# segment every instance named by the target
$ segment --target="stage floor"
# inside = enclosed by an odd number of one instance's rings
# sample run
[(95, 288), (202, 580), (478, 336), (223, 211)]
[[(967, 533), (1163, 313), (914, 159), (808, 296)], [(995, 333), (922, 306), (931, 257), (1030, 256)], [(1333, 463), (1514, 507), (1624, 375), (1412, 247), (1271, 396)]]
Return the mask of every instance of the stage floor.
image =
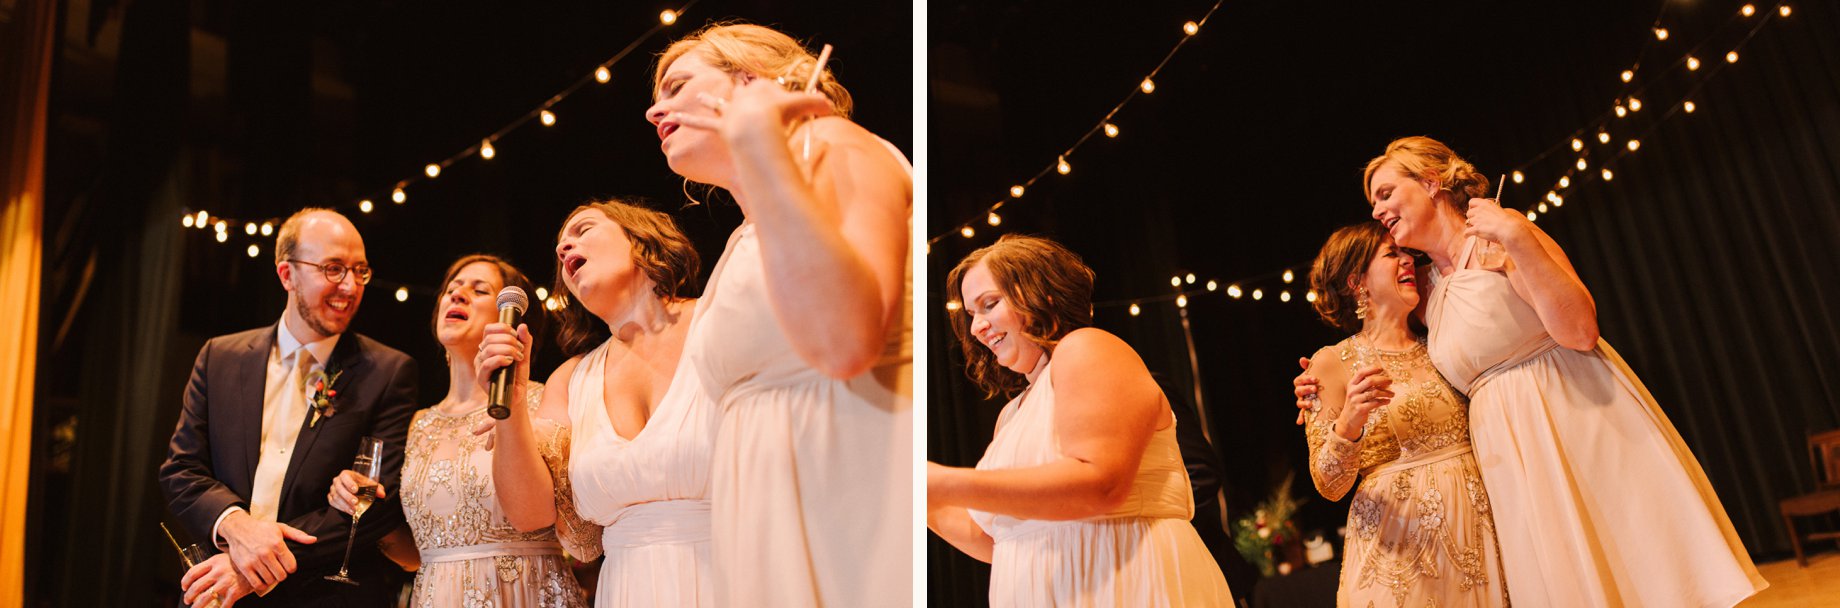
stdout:
[(1770, 582), (1770, 587), (1758, 595), (1740, 604), (1738, 608), (1787, 608), (1840, 607), (1840, 553), (1833, 550), (1831, 544), (1823, 548), (1823, 543), (1816, 543), (1815, 549), (1820, 552), (1809, 555), (1809, 567), (1800, 569), (1793, 559), (1759, 565), (1759, 570), (1763, 577)]

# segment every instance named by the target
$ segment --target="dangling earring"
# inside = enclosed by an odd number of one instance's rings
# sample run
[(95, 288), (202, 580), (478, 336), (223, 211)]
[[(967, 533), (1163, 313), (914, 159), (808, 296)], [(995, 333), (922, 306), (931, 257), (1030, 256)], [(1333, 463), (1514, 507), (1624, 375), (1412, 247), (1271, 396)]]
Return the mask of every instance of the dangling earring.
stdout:
[(1365, 320), (1367, 314), (1369, 310), (1370, 301), (1367, 288), (1362, 287), (1357, 290), (1357, 305), (1355, 311), (1355, 315), (1358, 320)]

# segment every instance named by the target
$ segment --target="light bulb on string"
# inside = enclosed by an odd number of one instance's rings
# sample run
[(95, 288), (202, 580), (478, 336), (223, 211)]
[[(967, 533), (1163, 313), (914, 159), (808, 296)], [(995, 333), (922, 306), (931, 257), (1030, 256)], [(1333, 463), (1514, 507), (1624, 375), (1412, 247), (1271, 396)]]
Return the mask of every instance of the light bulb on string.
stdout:
[(1584, 148), (1584, 143), (1581, 139), (1575, 138), (1571, 142), (1571, 146), (1574, 151), (1580, 151)]
[(1628, 99), (1628, 106), (1631, 111), (1640, 111), (1642, 107), (1642, 101), (1638, 98), (1632, 97)]
[(968, 225), (961, 227), (960, 234), (965, 238), (972, 238), (975, 234), (975, 230), (971, 226)]
[(196, 226), (201, 229), (207, 226), (209, 216), (208, 212), (204, 210), (197, 211), (195, 222)]
[(1529, 210), (1526, 214), (1528, 221), (1537, 221), (1538, 216), (1535, 211)]
[(1057, 172), (1063, 175), (1069, 174), (1071, 171), (1071, 166), (1064, 156), (1059, 157), (1056, 168)]
[(1614, 173), (1610, 169), (1606, 167), (1601, 170), (1601, 176), (1603, 180), (1607, 182), (1612, 181), (1614, 177)]
[(1597, 138), (1600, 144), (1608, 144), (1611, 138), (1607, 131), (1602, 131), (1600, 130), (1597, 135)]
[(1139, 316), (1141, 312), (1140, 306), (1136, 303), (1131, 303), (1128, 310), (1129, 314), (1134, 317)]
[(945, 306), (948, 311), (957, 311), (962, 308), (962, 304), (958, 300), (947, 301)]
[(1627, 142), (1626, 146), (1629, 151), (1633, 152), (1639, 149), (1640, 145), (1640, 140), (1632, 139)]
[(1218, 283), (1213, 280), (1209, 280), (1205, 285), (1206, 290), (1210, 292), (1216, 291), (1218, 288)]
[(1587, 169), (1587, 163), (1585, 159), (1581, 158), (1576, 161), (1575, 165), (1577, 169), (1581, 171)]
[(1632, 81), (1635, 73), (1631, 70), (1625, 70), (1621, 72), (1620, 77), (1623, 82), (1627, 83)]
[(1009, 190), (1010, 196), (1013, 198), (1021, 198), (1025, 192), (1025, 187), (1021, 185), (1012, 185)]
[(1243, 293), (1241, 287), (1236, 284), (1228, 286), (1227, 293), (1231, 298), (1237, 299), (1241, 297)]
[(1198, 34), (1199, 24), (1193, 21), (1188, 21), (1183, 24), (1183, 30), (1185, 34), (1190, 36)]
[(392, 200), (397, 204), (402, 204), (406, 202), (406, 191), (400, 186), (393, 189), (392, 195)]
[(1548, 212), (1548, 205), (1543, 202), (1538, 204), (1537, 208), (1538, 212), (1543, 214)]
[(249, 257), (254, 258), (258, 257), (260, 250), (258, 245), (252, 244), (248, 246), (246, 252)]
[(551, 111), (546, 109), (541, 111), (539, 116), (541, 123), (545, 126), (553, 126), (556, 122), (556, 115)]
[(1119, 134), (1119, 128), (1114, 124), (1108, 122), (1103, 124), (1103, 131), (1106, 136), (1110, 138), (1116, 138)]
[(1625, 117), (1627, 114), (1627, 110), (1623, 104), (1619, 103), (1615, 105), (1614, 110), (1616, 117), (1621, 118)]
[(1785, 18), (1790, 16), (1792, 12), (1791, 7), (1786, 4), (1779, 6), (1779, 15)]
[(1654, 33), (1657, 39), (1663, 41), (1667, 40), (1669, 36), (1669, 31), (1663, 27), (1658, 27), (1654, 29)]
[(677, 20), (679, 15), (676, 11), (667, 9), (661, 12), (659, 18), (660, 22), (664, 25), (673, 25)]
[(1193, 273), (1189, 273), (1184, 276), (1185, 283), (1189, 284), (1193, 284), (1198, 279)]
[(1548, 191), (1545, 196), (1545, 199), (1549, 201), (1555, 200), (1558, 194), (1554, 191)]
[(1188, 302), (1186, 295), (1178, 295), (1175, 301), (1178, 308), (1185, 308)]
[(1284, 290), (1280, 292), (1279, 298), (1281, 302), (1290, 302), (1292, 298), (1291, 294), (1288, 290)]
[(409, 296), (409, 292), (406, 287), (399, 287), (395, 292), (395, 299), (399, 302), (406, 302)]
[(441, 172), (441, 168), (439, 164), (431, 163), (425, 166), (424, 171), (427, 176), (432, 179), (438, 177)]
[(1293, 271), (1290, 269), (1285, 269), (1283, 273), (1281, 278), (1284, 283), (1288, 284), (1293, 282), (1295, 277)]
[(1737, 51), (1733, 50), (1728, 52), (1725, 56), (1726, 62), (1735, 64), (1738, 60), (1739, 56)]
[(1256, 288), (1251, 292), (1252, 299), (1256, 301), (1262, 300), (1264, 294), (1263, 293), (1262, 289)]
[(1148, 94), (1153, 93), (1156, 87), (1154, 81), (1150, 78), (1146, 77), (1140, 84), (1140, 89), (1143, 93)]
[(223, 232), (217, 232), (215, 236), (217, 242), (222, 243), (226, 242), (228, 237), (227, 233)]
[(1688, 113), (1692, 113), (1696, 111), (1696, 106), (1695, 102), (1689, 100), (1684, 102), (1683, 107), (1684, 111)]
[(1570, 181), (1569, 176), (1562, 176), (1558, 182), (1558, 186), (1561, 188), (1566, 188), (1570, 186)]
[(273, 234), (273, 226), (272, 222), (264, 222), (260, 229), (260, 234), (265, 237)]
[(987, 218), (987, 223), (992, 226), (997, 226), (1001, 224), (1002, 220), (1001, 216), (993, 211), (988, 213)]
[(546, 287), (537, 287), (535, 291), (537, 299), (541, 300), (548, 299), (549, 293)]
[(1744, 17), (1749, 17), (1755, 14), (1755, 5), (1747, 3), (1741, 7), (1740, 12)]
[(1555, 195), (1551, 200), (1554, 207), (1563, 207), (1563, 196), (1559, 195)]
[(1524, 182), (1525, 178), (1524, 173), (1517, 170), (1512, 172), (1512, 179), (1516, 184), (1520, 184)]
[(1180, 287), (1182, 283), (1181, 277), (1177, 276), (1171, 277), (1170, 283), (1172, 287)]
[(182, 224), (185, 228), (189, 228), (193, 227), (195, 219), (193, 215), (187, 212), (182, 218)]
[(253, 236), (257, 233), (258, 229), (257, 225), (253, 222), (245, 223), (245, 231), (246, 235)]
[(1318, 300), (1318, 296), (1317, 292), (1312, 289), (1305, 292), (1305, 298), (1306, 302), (1313, 303)]
[(216, 232), (222, 234), (227, 232), (228, 225), (226, 221), (220, 219), (214, 224), (214, 228)]
[(608, 83), (611, 78), (611, 72), (609, 68), (605, 66), (599, 66), (595, 72), (595, 78), (597, 82), (604, 84)]
[(1688, 56), (1686, 59), (1686, 64), (1689, 71), (1697, 71), (1701, 65), (1700, 60), (1692, 56)]
[(479, 151), (480, 155), (483, 159), (490, 160), (494, 158), (496, 153), (495, 149), (490, 139), (486, 139), (481, 142)]
[(361, 212), (366, 214), (371, 213), (374, 208), (372, 201), (368, 200), (361, 200), (359, 207)]

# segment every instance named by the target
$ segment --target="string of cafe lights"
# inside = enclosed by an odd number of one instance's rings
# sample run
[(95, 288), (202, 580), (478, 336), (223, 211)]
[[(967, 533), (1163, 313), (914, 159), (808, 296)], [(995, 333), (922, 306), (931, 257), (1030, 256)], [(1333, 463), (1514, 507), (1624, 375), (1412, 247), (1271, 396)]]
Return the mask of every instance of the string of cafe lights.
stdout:
[(973, 224), (980, 220), (992, 227), (1000, 226), (1002, 218), (998, 211), (1009, 203), (1022, 200), (1029, 188), (1052, 173), (1067, 175), (1073, 170), (1069, 160), (1079, 148), (1101, 132), (1108, 140), (1120, 137), (1121, 129), (1114, 120), (1127, 104), (1138, 96), (1153, 94), (1157, 87), (1155, 79), (1178, 51), (1204, 27), (1225, 0), (1217, 0), (1198, 21), (1185, 21), (1181, 27), (1183, 35), (1154, 68), (1095, 124), (1090, 127), (1069, 146), (1056, 156), (1055, 162), (1046, 166), (1024, 181), (1009, 187), (1006, 198), (1000, 198), (987, 207), (980, 217), (961, 224), (953, 230), (930, 237), (927, 242), (928, 254), (932, 245), (954, 233), (966, 238), (973, 238), (977, 232)]
[[(1771, 19), (1791, 17), (1794, 9), (1785, 0), (1765, 11), (1750, 2), (1741, 6), (1731, 19), (1707, 38), (1689, 49), (1679, 60), (1636, 84), (1642, 58), (1651, 45), (1669, 40), (1670, 34), (1663, 19), (1666, 5), (1650, 27), (1653, 38), (1643, 46), (1632, 66), (1616, 76), (1627, 85), (1609, 110), (1529, 160), (1515, 167), (1508, 175), (1513, 185), (1524, 185), (1532, 168), (1566, 148), (1581, 155), (1563, 167), (1544, 199), (1525, 210), (1531, 222), (1563, 206), (1565, 196), (1593, 178), (1600, 178), (1606, 183), (1614, 181), (1613, 163), (1640, 150), (1641, 141), (1668, 119), (1680, 114), (1693, 114), (1699, 109), (1694, 97), (1715, 74), (1739, 61), (1741, 51)], [(1171, 302), (1178, 308), (1186, 308), (1191, 299), (1218, 292), (1233, 300), (1262, 301), (1268, 294), (1283, 304), (1297, 300), (1313, 304), (1320, 296), (1315, 290), (1295, 284), (1302, 277), (1296, 269), (1309, 267), (1307, 260), (1275, 271), (1230, 281), (1209, 278), (1204, 281), (1192, 272), (1170, 277), (1171, 292), (1161, 295), (1094, 302), (1094, 308), (1124, 307), (1131, 316), (1139, 316), (1147, 305)], [(1663, 77), (1682, 69), (1690, 78), (1702, 72), (1674, 105), (1619, 146), (1612, 146), (1597, 172), (1591, 172), (1584, 137), (1594, 137), (1600, 146), (1607, 146), (1614, 140), (1611, 127), (1643, 109), (1642, 96)], [(1723, 65), (1701, 60), (1702, 52), (1735, 23), (1750, 22), (1749, 29), (1723, 54)], [(958, 310), (962, 303), (948, 297), (947, 310)], [(1281, 284), (1268, 285), (1275, 277)]]
[[(534, 121), (546, 128), (553, 128), (559, 120), (555, 107), (572, 94), (592, 83), (606, 85), (612, 81), (612, 68), (630, 55), (644, 43), (677, 23), (699, 0), (690, 0), (679, 8), (663, 10), (658, 16), (658, 24), (649, 29), (608, 59), (599, 63), (594, 70), (545, 100), (539, 105), (482, 138), (478, 142), (439, 161), (426, 164), (421, 172), (396, 181), (389, 188), (388, 199), (396, 206), (406, 205), (412, 186), (436, 179), (457, 163), (476, 156), (483, 162), (497, 158), (498, 152), (494, 144), (513, 131)], [(261, 242), (269, 241), (284, 218), (276, 217), (253, 219), (235, 218), (213, 214), (207, 209), (187, 207), (180, 221), (183, 228), (213, 231), (217, 243), (228, 244), (232, 237), (248, 242), (245, 251), (250, 258), (258, 258), (263, 250)], [(433, 296), (439, 290), (403, 283), (389, 283), (373, 280), (373, 287), (394, 288), (394, 297), (399, 302), (406, 302), (412, 292)], [(366, 197), (338, 208), (355, 209), (361, 214), (368, 215), (382, 208), (375, 197)], [(563, 297), (550, 298), (545, 288), (537, 288), (537, 296), (550, 311), (567, 304)], [(242, 236), (234, 237), (240, 226)]]

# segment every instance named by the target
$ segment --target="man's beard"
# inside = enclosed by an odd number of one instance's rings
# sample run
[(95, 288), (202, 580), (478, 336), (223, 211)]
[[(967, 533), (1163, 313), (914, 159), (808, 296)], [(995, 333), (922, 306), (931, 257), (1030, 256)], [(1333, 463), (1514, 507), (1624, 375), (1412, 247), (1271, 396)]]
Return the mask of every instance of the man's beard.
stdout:
[(304, 323), (312, 330), (322, 336), (329, 337), (343, 333), (345, 328), (338, 328), (336, 332), (329, 322), (319, 316), (319, 312), (316, 307), (309, 305), (303, 297), (296, 292), (292, 297), (296, 298), (296, 306)]

